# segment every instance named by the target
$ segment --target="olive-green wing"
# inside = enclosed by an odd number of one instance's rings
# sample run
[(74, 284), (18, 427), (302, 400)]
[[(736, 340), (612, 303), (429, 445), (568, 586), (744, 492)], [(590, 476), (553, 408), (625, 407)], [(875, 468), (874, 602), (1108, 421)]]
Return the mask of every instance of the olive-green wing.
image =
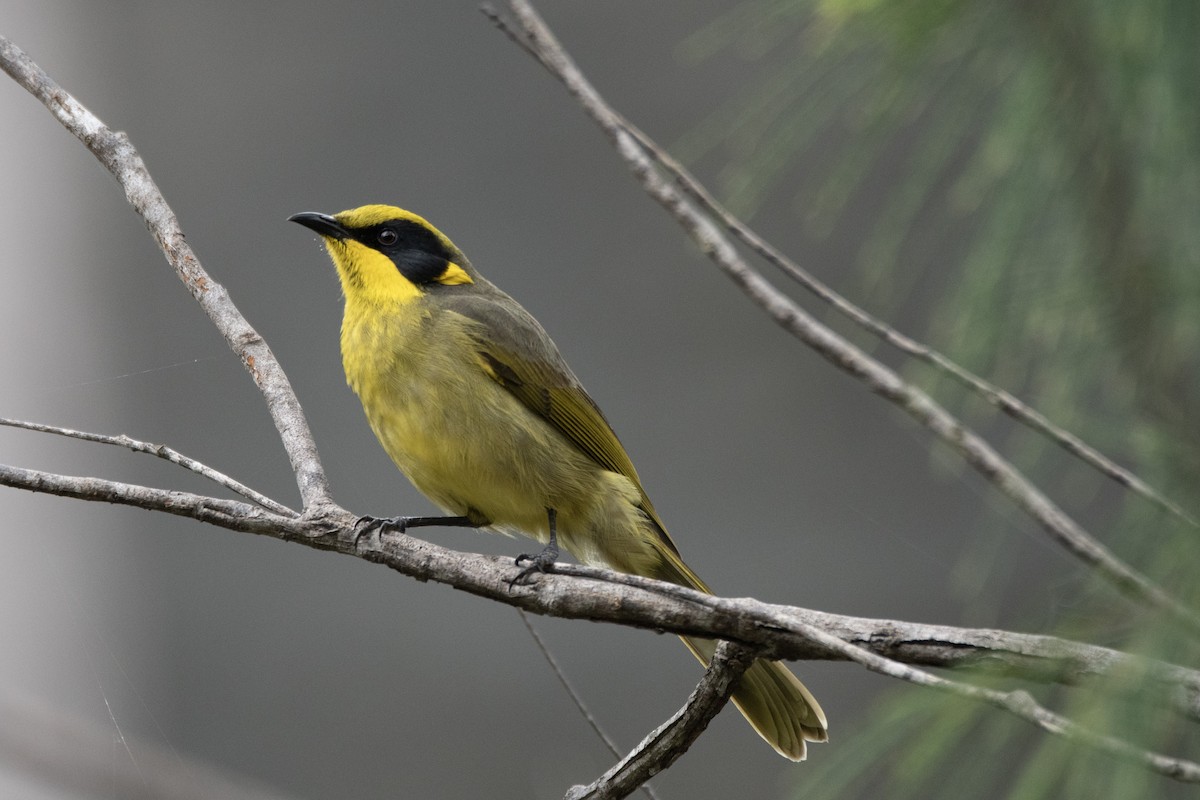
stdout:
[(552, 425), (597, 463), (609, 470), (638, 481), (636, 472), (629, 458), (597, 406), (578, 384), (557, 383), (559, 376), (489, 342), (477, 341), (476, 348), (486, 372), (498, 383), (518, 398), (525, 406)]
[(485, 371), (533, 412), (551, 425), (600, 466), (629, 478), (641, 492), (643, 509), (661, 531), (662, 538), (677, 555), (678, 551), (665, 530), (641, 484), (630, 458), (601, 411), (569, 368), (540, 324), (514, 300), (496, 290), (499, 297), (455, 297), (447, 306), (478, 324), (468, 327)]

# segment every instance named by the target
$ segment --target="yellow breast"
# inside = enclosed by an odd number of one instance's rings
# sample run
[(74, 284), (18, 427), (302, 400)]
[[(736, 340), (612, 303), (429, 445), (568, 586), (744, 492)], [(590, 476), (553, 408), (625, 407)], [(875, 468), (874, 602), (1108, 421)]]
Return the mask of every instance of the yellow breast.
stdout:
[[(572, 529), (571, 521), (593, 517), (597, 499), (637, 494), (627, 479), (601, 469), (540, 417), (535, 415), (485, 372), (464, 328), (465, 320), (448, 311), (438, 311), (423, 300), (383, 309), (348, 302), (342, 333), (343, 360), (348, 382), (362, 402), (368, 421), (387, 453), (412, 483), (445, 511), (455, 515), (480, 515), (499, 530), (516, 529), (539, 539), (548, 536), (546, 508), (557, 508), (561, 529)], [(614, 493), (613, 479), (622, 483)]]

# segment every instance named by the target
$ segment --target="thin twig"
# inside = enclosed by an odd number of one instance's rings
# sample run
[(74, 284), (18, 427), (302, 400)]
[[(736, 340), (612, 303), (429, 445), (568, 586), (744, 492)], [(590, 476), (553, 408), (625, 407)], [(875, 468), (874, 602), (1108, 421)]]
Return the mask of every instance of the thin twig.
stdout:
[(224, 772), (210, 765), (180, 755), (173, 747), (164, 748), (152, 740), (134, 741), (130, 750), (137, 758), (113, 757), (113, 728), (48, 705), (11, 686), (0, 699), (0, 750), (4, 755), (7, 784), (54, 787), (50, 789), (13, 790), (11, 797), (45, 796), (91, 798), (108, 797), (132, 800), (286, 800), (292, 797), (244, 776)]
[(738, 681), (754, 660), (753, 649), (724, 641), (718, 644), (717, 649), (703, 677), (682, 708), (666, 722), (651, 733), (630, 753), (590, 785), (573, 787), (566, 795), (566, 800), (618, 800), (627, 796), (652, 777), (668, 767), (684, 754), (728, 701)]
[[(621, 752), (614, 740), (601, 726), (588, 707), (580, 694), (569, 680), (555, 657), (541, 636), (533, 626), (524, 610), (518, 609), (518, 613), (523, 624), (555, 675), (585, 720), (609, 750), (615, 758), (621, 758)], [(657, 800), (657, 796), (650, 786), (644, 784), (640, 788), (645, 795), (653, 800)]]
[(553, 34), (525, 0), (509, 0), (520, 30), (493, 12), (492, 20), (516, 41), (524, 41), (530, 51), (562, 83), (611, 140), (644, 189), (674, 216), (705, 254), (780, 325), (839, 368), (863, 382), (867, 388), (894, 403), (954, 449), (981, 474), (1035, 520), (1055, 541), (1111, 582), (1126, 595), (1167, 614), (1196, 634), (1200, 634), (1200, 613), (1174, 598), (1150, 579), (1122, 561), (1054, 503), (990, 445), (916, 387), (812, 317), (744, 261), (713, 221), (699, 211), (664, 177), (638, 141), (627, 132), (619, 116), (598, 94), (559, 44)]
[(305, 509), (330, 503), (329, 486), (301, 406), (272, 351), (236, 308), (224, 287), (209, 277), (186, 241), (175, 214), (155, 184), (143, 160), (124, 133), (112, 130), (54, 81), (16, 45), (0, 35), (0, 67), (20, 85), (41, 101), (58, 121), (78, 138), (120, 183), (128, 201), (144, 221), (171, 266), (250, 373), (262, 395), (288, 454)]
[(115, 436), (92, 433), (50, 425), (0, 417), (0, 425), (38, 432), (48, 433), (81, 440), (118, 446), (137, 452), (150, 454), (166, 460), (204, 477), (248, 499), (277, 514), (296, 517), (298, 513), (234, 479), (165, 445), (158, 445), (137, 440), (123, 434)]
[(1042, 706), (1025, 690), (999, 691), (944, 678), (886, 658), (850, 644), (816, 627), (801, 623), (796, 629), (812, 640), (875, 672), (991, 705), (1006, 711), (1052, 734), (1083, 743), (1097, 750), (1138, 765), (1148, 770), (1182, 782), (1200, 783), (1200, 763), (1168, 756), (1135, 746), (1123, 740), (1096, 732)]

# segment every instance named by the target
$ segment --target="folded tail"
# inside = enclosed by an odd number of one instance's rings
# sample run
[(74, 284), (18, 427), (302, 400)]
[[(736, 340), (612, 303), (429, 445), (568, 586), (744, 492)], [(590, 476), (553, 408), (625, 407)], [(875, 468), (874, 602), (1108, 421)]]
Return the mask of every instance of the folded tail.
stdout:
[[(827, 723), (823, 710), (808, 689), (781, 662), (757, 660), (748, 668), (731, 697), (732, 701), (758, 734), (783, 756), (794, 761), (803, 761), (806, 756), (806, 742), (824, 742), (828, 740)], [(657, 556), (654, 563), (632, 571), (710, 593), (710, 589), (682, 560), (670, 539), (654, 516), (653, 531), (659, 536), (650, 539)], [(716, 641), (698, 638), (681, 637), (688, 648), (706, 667), (716, 649)]]
[[(731, 699), (758, 734), (783, 756), (794, 761), (803, 761), (806, 756), (806, 741), (825, 742), (828, 738), (826, 718), (819, 704), (803, 684), (780, 662), (759, 660), (754, 662), (744, 674)], [(716, 641), (681, 636), (690, 651), (706, 666), (715, 651)]]

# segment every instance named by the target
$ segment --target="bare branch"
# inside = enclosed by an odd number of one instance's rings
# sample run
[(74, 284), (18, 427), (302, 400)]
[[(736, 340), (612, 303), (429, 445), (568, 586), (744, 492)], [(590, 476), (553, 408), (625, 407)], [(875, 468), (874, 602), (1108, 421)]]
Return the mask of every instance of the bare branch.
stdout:
[(929, 396), (812, 317), (747, 264), (717, 226), (661, 175), (655, 164), (621, 119), (585, 78), (526, 0), (509, 0), (520, 27), (518, 31), (492, 11), (492, 19), (532, 53), (561, 82), (611, 140), (644, 189), (674, 216), (705, 254), (780, 325), (839, 368), (863, 382), (867, 388), (894, 403), (954, 449), (981, 474), (1035, 520), (1060, 545), (1101, 574), (1126, 595), (1167, 614), (1195, 634), (1200, 633), (1200, 613), (1175, 599), (1143, 574), (1123, 562), (1053, 502), (992, 447), (933, 400)]
[(278, 538), (287, 538), (285, 531), (296, 530), (282, 525), (289, 522), (296, 525), (301, 518), (280, 516), (243, 502), (199, 495), (187, 492), (160, 489), (90, 477), (69, 476), (0, 464), (0, 485), (71, 498), (125, 505), (186, 517), (239, 531), (272, 535)]
[(629, 754), (589, 786), (575, 786), (566, 794), (566, 800), (618, 800), (627, 796), (652, 777), (670, 766), (687, 751), (729, 699), (738, 681), (754, 660), (753, 650), (726, 641), (720, 643), (703, 677), (682, 708), (666, 722), (650, 734)]
[(232, 478), (167, 446), (148, 443), (133, 439), (126, 435), (110, 436), (37, 423), (0, 417), (0, 425), (38, 432), (50, 433), (70, 438), (124, 447), (136, 452), (151, 454), (183, 467), (216, 483), (277, 514), (296, 517), (298, 513)]
[(845, 654), (816, 644), (793, 625), (818, 628), (846, 643), (904, 662), (936, 667), (985, 669), (1036, 681), (1076, 685), (1120, 675), (1135, 675), (1169, 697), (1164, 703), (1184, 715), (1200, 721), (1200, 672), (1118, 651), (1056, 637), (856, 617), (765, 603), (749, 598), (719, 598), (672, 584), (583, 565), (563, 564), (527, 590), (509, 591), (513, 560), (457, 552), (402, 534), (355, 537), (356, 516), (333, 505), (301, 518), (279, 516), (242, 502), (91, 478), (72, 477), (0, 464), (0, 485), (69, 497), (127, 505), (184, 516), (229, 529), (270, 536), (381, 563), (413, 578), (430, 580), (543, 615), (610, 622), (668, 632), (737, 640), (759, 647), (767, 657), (787, 659), (842, 659)]
[(355, 538), (356, 516), (333, 505), (302, 518), (279, 516), (242, 502), (91, 478), (72, 477), (0, 464), (0, 485), (69, 497), (127, 505), (188, 517), (232, 530), (264, 535), (378, 562), (413, 578), (430, 580), (542, 615), (610, 622), (660, 631), (737, 640), (759, 647), (766, 657), (786, 659), (843, 659), (845, 654), (817, 644), (793, 625), (818, 628), (844, 642), (899, 661), (927, 666), (984, 669), (1033, 681), (1083, 685), (1102, 679), (1135, 675), (1167, 698), (1162, 702), (1188, 718), (1200, 720), (1200, 671), (1057, 637), (848, 616), (762, 602), (749, 598), (719, 598), (672, 584), (583, 565), (563, 564), (526, 591), (509, 591), (513, 568), (512, 560), (457, 552), (402, 534)]
[[(833, 658), (853, 661), (882, 674), (956, 694), (1005, 709), (1050, 732), (1070, 737), (1183, 782), (1200, 782), (1200, 765), (1141, 750), (1116, 739), (1091, 732), (1037, 705), (1025, 692), (1001, 692), (943, 679), (872, 652), (891, 651), (944, 666), (969, 663), (971, 659), (950, 657), (948, 653), (976, 646), (985, 651), (975, 661), (1003, 660), (1015, 673), (1036, 680), (1080, 680), (1136, 666), (1142, 673), (1188, 696), (1194, 707), (1200, 673), (1079, 643), (993, 631), (975, 631), (888, 621), (863, 620), (743, 599), (719, 598), (672, 584), (592, 567), (562, 564), (534, 584), (509, 589), (515, 568), (511, 559), (456, 552), (403, 534), (357, 536), (357, 517), (331, 503), (301, 518), (282, 517), (245, 503), (90, 478), (72, 477), (0, 465), (0, 484), (88, 500), (100, 500), (163, 511), (228, 528), (296, 542), (380, 563), (418, 580), (434, 581), (541, 615), (611, 622), (653, 630), (739, 642), (770, 658)], [(863, 647), (839, 639), (848, 627), (854, 630)], [(1061, 671), (1049, 668), (1055, 660), (1065, 665)], [(939, 630), (946, 641), (927, 638)], [(1029, 663), (1040, 666), (1027, 672)]]
[(11, 41), (0, 35), (0, 67), (20, 85), (41, 101), (65, 128), (78, 138), (120, 183), (128, 200), (143, 220), (176, 273), (240, 359), (260, 389), (290, 460), (305, 508), (329, 502), (329, 486), (306, 419), (289, 382), (267, 344), (238, 311), (224, 287), (209, 277), (186, 241), (176, 216), (155, 184), (141, 158), (124, 133), (111, 130), (50, 77)]

